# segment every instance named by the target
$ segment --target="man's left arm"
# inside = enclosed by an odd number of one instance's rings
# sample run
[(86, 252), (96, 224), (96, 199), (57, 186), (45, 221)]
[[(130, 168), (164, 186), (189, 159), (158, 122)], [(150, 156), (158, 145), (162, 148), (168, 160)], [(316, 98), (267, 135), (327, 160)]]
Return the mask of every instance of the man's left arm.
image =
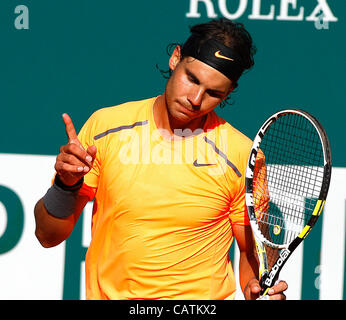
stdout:
[[(259, 284), (258, 277), (258, 273), (259, 267), (257, 259), (255, 255), (255, 250), (251, 227), (247, 225), (240, 225), (236, 224), (232, 226), (234, 235), (237, 241), (238, 246), (240, 251), (239, 270), (240, 283), (244, 296), (246, 300), (253, 300), (258, 298), (261, 288)], [(285, 294), (283, 293), (288, 287), (286, 282), (280, 281), (269, 290), (268, 294), (271, 300), (285, 300), (286, 298)]]

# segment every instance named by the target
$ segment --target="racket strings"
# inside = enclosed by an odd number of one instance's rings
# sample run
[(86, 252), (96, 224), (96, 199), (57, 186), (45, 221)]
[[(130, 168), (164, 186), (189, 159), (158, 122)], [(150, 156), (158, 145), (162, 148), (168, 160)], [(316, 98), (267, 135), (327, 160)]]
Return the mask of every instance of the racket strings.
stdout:
[(278, 119), (269, 127), (261, 142), (260, 150), (257, 155), (253, 184), (254, 207), (259, 227), (263, 235), (271, 242), (277, 244), (283, 244), (290, 243), (302, 230), (313, 213), (322, 185), (324, 168), (323, 153), (319, 135), (314, 126), (304, 117), (297, 114), (288, 114)]

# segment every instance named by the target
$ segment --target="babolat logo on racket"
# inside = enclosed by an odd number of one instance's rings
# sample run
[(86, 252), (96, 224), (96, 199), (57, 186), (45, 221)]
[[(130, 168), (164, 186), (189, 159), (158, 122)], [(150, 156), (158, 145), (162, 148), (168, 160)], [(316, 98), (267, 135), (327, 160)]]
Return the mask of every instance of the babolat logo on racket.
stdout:
[(290, 253), (291, 252), (287, 249), (283, 249), (280, 253), (280, 256), (275, 264), (272, 268), (269, 274), (267, 280), (266, 278), (265, 283), (267, 286), (271, 286), (273, 278), (274, 278), (276, 274), (280, 269), (280, 268), (288, 257)]

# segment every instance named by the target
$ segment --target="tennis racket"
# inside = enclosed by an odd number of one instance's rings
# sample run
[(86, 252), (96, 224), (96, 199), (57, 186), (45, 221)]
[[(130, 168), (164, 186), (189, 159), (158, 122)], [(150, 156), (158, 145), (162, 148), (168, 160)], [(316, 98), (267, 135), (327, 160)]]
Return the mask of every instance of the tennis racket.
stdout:
[(276, 113), (266, 120), (255, 137), (248, 161), (245, 180), (246, 204), (251, 226), (253, 232), (259, 264), (259, 276), (261, 288), (260, 298), (265, 299), (268, 291), (275, 283), (283, 266), (292, 253), (307, 236), (315, 224), (323, 209), (328, 192), (331, 174), (331, 153), (329, 141), (324, 129), (317, 119), (305, 111), (293, 109), (288, 109)]

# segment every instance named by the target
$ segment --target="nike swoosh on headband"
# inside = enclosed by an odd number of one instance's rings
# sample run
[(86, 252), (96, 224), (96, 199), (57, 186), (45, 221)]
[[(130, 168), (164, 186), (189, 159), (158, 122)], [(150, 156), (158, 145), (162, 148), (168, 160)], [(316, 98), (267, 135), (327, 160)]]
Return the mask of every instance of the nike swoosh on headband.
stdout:
[(220, 54), (220, 50), (216, 51), (214, 55), (215, 55), (215, 57), (224, 59), (232, 61), (234, 61), (234, 59), (230, 58)]

